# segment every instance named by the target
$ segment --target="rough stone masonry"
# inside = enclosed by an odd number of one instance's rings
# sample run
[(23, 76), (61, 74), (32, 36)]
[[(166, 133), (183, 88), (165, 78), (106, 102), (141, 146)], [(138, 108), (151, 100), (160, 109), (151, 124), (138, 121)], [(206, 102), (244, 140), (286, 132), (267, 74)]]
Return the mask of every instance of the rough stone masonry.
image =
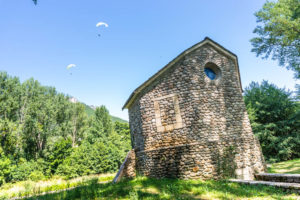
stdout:
[(265, 171), (265, 165), (259, 142), (253, 134), (243, 99), (237, 56), (210, 39), (205, 39), (182, 53), (134, 91), (123, 107), (129, 109), (129, 119), (131, 134), (132, 150), (130, 154), (134, 160), (125, 161), (124, 174), (128, 177), (135, 176), (136, 173), (146, 176), (158, 178), (167, 177), (189, 179), (216, 179), (232, 176), (242, 179), (253, 179), (255, 173), (261, 173)]

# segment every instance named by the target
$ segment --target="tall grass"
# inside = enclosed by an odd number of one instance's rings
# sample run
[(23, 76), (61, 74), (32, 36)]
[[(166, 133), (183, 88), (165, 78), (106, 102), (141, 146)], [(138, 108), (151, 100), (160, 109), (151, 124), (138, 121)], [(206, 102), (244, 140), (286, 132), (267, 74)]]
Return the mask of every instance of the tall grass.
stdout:
[(100, 175), (95, 175), (85, 176), (69, 180), (65, 180), (60, 177), (55, 177), (49, 180), (45, 181), (40, 181), (36, 182), (32, 181), (24, 181), (12, 184), (7, 184), (1, 187), (0, 190), (0, 200), (5, 199), (7, 199), (17, 197), (21, 198), (22, 197), (34, 196), (45, 193), (57, 191), (74, 188), (80, 186), (89, 186), (94, 182), (98, 183), (99, 182), (111, 181), (113, 179), (114, 175), (115, 174), (104, 174)]

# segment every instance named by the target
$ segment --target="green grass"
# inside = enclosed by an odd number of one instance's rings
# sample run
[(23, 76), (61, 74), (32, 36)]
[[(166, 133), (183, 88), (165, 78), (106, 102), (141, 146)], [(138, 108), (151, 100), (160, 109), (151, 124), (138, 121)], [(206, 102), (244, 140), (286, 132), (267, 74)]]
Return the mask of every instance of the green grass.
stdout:
[[(68, 200), (75, 199), (226, 199), (224, 200), (234, 199), (300, 199), (300, 197), (280, 189), (267, 186), (260, 186), (246, 185), (224, 181), (216, 181), (212, 180), (208, 181), (196, 180), (160, 179), (160, 180), (143, 177), (139, 177), (132, 180), (124, 180), (118, 184), (102, 183), (113, 179), (114, 174), (108, 174), (106, 175), (94, 175), (77, 178), (69, 180), (64, 180), (60, 178), (55, 178), (45, 181), (40, 181), (36, 182), (30, 181), (25, 181), (12, 184), (6, 184), (0, 188), (0, 200), (15, 197), (23, 197), (27, 196), (29, 200), (37, 199), (41, 200), (64, 199)], [(268, 170), (272, 173), (300, 173), (300, 158), (295, 160), (287, 161), (273, 164)], [(41, 195), (41, 193), (64, 190), (62, 192)]]
[(70, 188), (86, 186), (88, 186), (93, 182), (97, 182), (95, 183), (110, 181), (113, 179), (115, 174), (101, 174), (99, 175), (92, 175), (80, 177), (68, 180), (65, 180), (60, 177), (55, 177), (51, 179), (43, 181), (36, 181), (36, 182), (28, 180), (29, 181), (23, 181), (15, 183), (9, 183), (4, 185), (0, 187), (0, 200), (5, 199), (7, 199), (15, 197), (19, 197), (30, 196), (48, 192), (62, 190)]
[(27, 198), (29, 200), (37, 199), (42, 200), (59, 200), (64, 199), (68, 200), (79, 199), (164, 199), (223, 199), (227, 200), (232, 199), (296, 199), (300, 198), (294, 194), (290, 194), (280, 189), (266, 186), (241, 185), (236, 183), (232, 183), (225, 181), (216, 181), (212, 180), (208, 181), (194, 180), (164, 179), (159, 180), (143, 177), (139, 177), (132, 180), (124, 180), (117, 184), (108, 183), (100, 184), (93, 180), (84, 186), (78, 187), (72, 190), (64, 191), (59, 193)]
[(297, 159), (281, 162), (272, 164), (271, 167), (268, 168), (268, 172), (271, 173), (281, 173), (296, 174), (300, 174), (300, 158), (298, 159)]

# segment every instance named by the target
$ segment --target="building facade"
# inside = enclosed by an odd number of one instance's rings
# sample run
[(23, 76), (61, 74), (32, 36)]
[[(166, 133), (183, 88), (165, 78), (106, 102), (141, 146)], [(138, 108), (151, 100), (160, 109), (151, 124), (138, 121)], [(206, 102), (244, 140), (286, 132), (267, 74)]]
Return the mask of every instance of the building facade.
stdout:
[(135, 162), (125, 166), (124, 171), (135, 169), (138, 174), (159, 178), (165, 177), (194, 179), (216, 179), (229, 176), (233, 176), (243, 179), (253, 179), (255, 173), (260, 173), (265, 171), (264, 161), (259, 142), (253, 134), (243, 99), (241, 83), (237, 56), (210, 39), (205, 39), (182, 53), (134, 91), (124, 106), (129, 110), (129, 118), (132, 147), (134, 151)]

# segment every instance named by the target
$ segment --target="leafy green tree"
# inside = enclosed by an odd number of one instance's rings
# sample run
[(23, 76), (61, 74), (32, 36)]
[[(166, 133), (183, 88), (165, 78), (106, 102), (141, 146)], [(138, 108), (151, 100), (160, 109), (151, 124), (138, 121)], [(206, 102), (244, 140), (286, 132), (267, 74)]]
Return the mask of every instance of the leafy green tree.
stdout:
[(128, 123), (123, 123), (116, 121), (114, 124), (114, 128), (115, 132), (122, 136), (130, 136), (130, 132), (129, 125)]
[(25, 119), (23, 132), (26, 143), (25, 150), (30, 159), (34, 156), (35, 158), (42, 157), (42, 153), (45, 148), (47, 141), (47, 139), (55, 133), (57, 129), (55, 118), (55, 109), (56, 105), (53, 103), (55, 95), (57, 94), (55, 89), (51, 87), (42, 87), (39, 82), (32, 79), (30, 79), (24, 83), (26, 89), (26, 94), (29, 98), (27, 103)]
[(107, 172), (110, 166), (108, 156), (109, 156), (107, 147), (100, 141), (93, 144), (86, 142), (82, 143), (79, 147), (75, 149), (69, 157), (59, 166), (57, 170), (57, 174), (65, 176), (68, 178), (71, 178), (84, 175), (100, 173)]
[(254, 33), (258, 34), (258, 37), (254, 37), (251, 41), (253, 47), (252, 51), (256, 53), (257, 56), (263, 56), (263, 58), (267, 58), (271, 55), (273, 60), (278, 60), (281, 66), (285, 66), (289, 69), (292, 69), (295, 73), (295, 78), (300, 78), (300, 0), (279, 0), (277, 1), (268, 1), (264, 4), (262, 9), (255, 13), (255, 15), (259, 24), (254, 30)]
[(56, 106), (56, 121), (58, 128), (58, 129), (55, 135), (57, 136), (61, 136), (66, 140), (70, 137), (73, 129), (72, 128), (73, 122), (72, 118), (73, 118), (75, 112), (73, 110), (75, 106), (69, 101), (69, 97), (68, 97), (63, 94), (60, 94), (56, 95), (54, 103)]
[(95, 143), (96, 141), (100, 141), (104, 142), (108, 140), (108, 137), (112, 134), (113, 128), (113, 127), (109, 113), (105, 106), (101, 106), (96, 108), (95, 115), (91, 118), (89, 132), (87, 138), (90, 143)]
[(12, 77), (4, 72), (0, 72), (0, 183), (19, 181), (29, 179), (34, 180), (38, 180), (50, 177), (54, 174), (60, 174), (70, 177), (74, 177), (82, 175), (116, 171), (120, 166), (127, 153), (130, 148), (130, 137), (128, 124), (116, 122), (113, 127), (108, 111), (103, 105), (95, 111), (95, 115), (90, 118), (86, 115), (85, 106), (81, 103), (71, 103), (68, 96), (57, 92), (55, 88), (42, 86), (38, 81), (31, 79), (21, 83), (18, 78)]
[(76, 143), (77, 145), (79, 141), (83, 139), (85, 129), (86, 125), (87, 114), (85, 112), (85, 107), (83, 104), (79, 103), (75, 103), (74, 105), (73, 103), (72, 116), (72, 128), (71, 133), (72, 143), (72, 147), (75, 147)]
[(127, 154), (130, 149), (130, 139), (125, 136), (121, 136), (115, 132), (113, 132), (108, 138), (105, 142), (105, 144), (107, 147), (109, 151), (110, 169), (114, 171), (118, 170), (123, 162)]
[(15, 158), (19, 158), (21, 156), (21, 152), (22, 141), (18, 138), (19, 128), (18, 124), (13, 122), (13, 121), (6, 119), (0, 119), (0, 137), (1, 147), (2, 147), (5, 154), (7, 155), (11, 155)]
[(109, 116), (109, 112), (106, 107), (102, 105), (101, 107), (97, 107), (95, 113), (95, 118), (102, 123), (103, 127), (103, 130), (106, 135), (108, 135), (112, 132), (113, 128), (113, 127), (110, 115)]
[[(16, 163), (16, 165), (11, 166), (11, 181), (20, 181), (27, 180), (31, 178), (36, 180), (39, 179), (35, 176), (39, 174), (46, 174), (47, 165), (45, 161), (44, 160), (40, 158), (35, 161), (36, 160), (32, 160), (28, 161), (26, 159), (22, 158)], [(43, 179), (44, 177), (43, 175), (40, 179)]]
[(90, 121), (89, 130), (87, 134), (86, 139), (88, 141), (92, 144), (96, 142), (97, 141), (104, 141), (105, 139), (104, 131), (103, 126), (103, 125), (100, 120), (95, 117), (92, 117)]
[(5, 72), (0, 72), (0, 118), (3, 119), (17, 120), (17, 112), (20, 106), (18, 100), (20, 96), (20, 84), (19, 79), (15, 77), (11, 77)]
[(10, 159), (6, 157), (1, 147), (0, 148), (0, 187), (3, 183), (7, 182), (10, 174), (10, 167), (11, 163)]
[(63, 163), (64, 160), (68, 157), (69, 157), (72, 151), (72, 141), (71, 139), (67, 139), (67, 140), (61, 138), (61, 139), (56, 142), (51, 149), (47, 150), (49, 151), (49, 155), (47, 157), (47, 161), (49, 162), (51, 173), (53, 174), (55, 173), (58, 166)]
[(129, 124), (127, 123), (123, 123), (116, 121), (114, 124), (115, 135), (114, 133), (112, 136), (113, 138), (110, 140), (115, 143), (114, 146), (118, 147), (119, 154), (118, 159), (116, 162), (118, 163), (118, 168), (119, 168), (127, 154), (131, 148), (131, 140)]
[(1, 146), (6, 155), (10, 154), (17, 157), (18, 152), (21, 152), (22, 148), (21, 146), (20, 127), (18, 123), (17, 124), (18, 118), (18, 112), (20, 109), (20, 101), (19, 101), (21, 94), (21, 85), (18, 78), (9, 76), (6, 72), (0, 72), (0, 140)]
[(253, 82), (245, 89), (244, 97), (254, 134), (259, 138), (262, 148), (263, 153), (266, 159), (267, 160), (272, 162), (286, 160), (300, 157), (300, 118), (296, 116), (299, 111), (299, 106), (293, 99), (290, 92), (279, 88), (272, 84), (270, 84), (266, 81), (264, 81), (260, 84)]
[(296, 84), (296, 98), (299, 102), (300, 100), (300, 84)]

